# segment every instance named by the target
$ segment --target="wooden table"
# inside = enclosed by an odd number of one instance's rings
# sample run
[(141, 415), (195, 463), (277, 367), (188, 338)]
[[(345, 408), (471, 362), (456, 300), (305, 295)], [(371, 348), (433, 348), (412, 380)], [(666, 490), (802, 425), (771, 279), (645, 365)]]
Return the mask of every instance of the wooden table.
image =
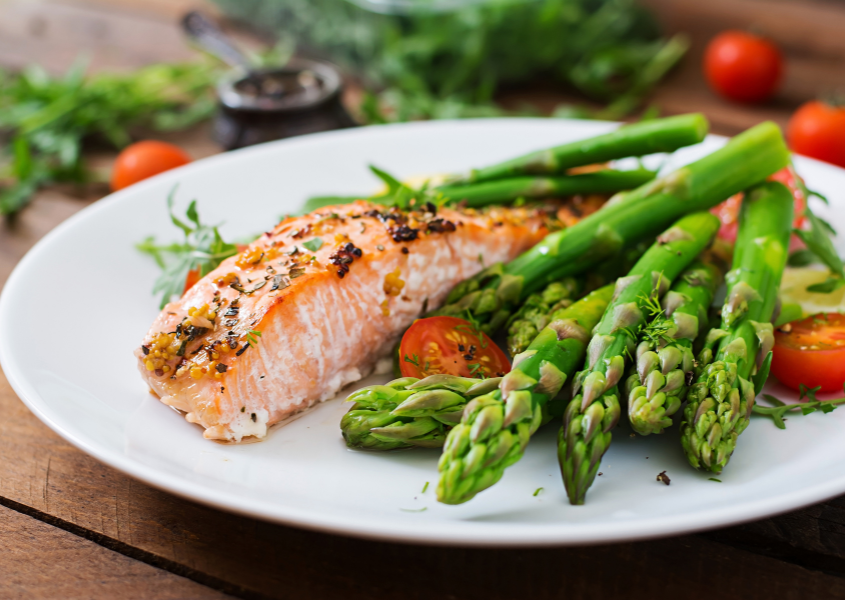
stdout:
[[(507, 550), (409, 546), (366, 541), (299, 530), (228, 514), (155, 490), (101, 464), (62, 441), (28, 411), (0, 376), (0, 598), (221, 598), (228, 594), (244, 598), (449, 599), (560, 598), (686, 598), (741, 597), (751, 600), (845, 597), (845, 497), (774, 518), (701, 534), (643, 542), (581, 548)], [(752, 0), (646, 0), (663, 14), (669, 28), (691, 31), (694, 41), (692, 56), (656, 93), (654, 100), (668, 113), (704, 110), (718, 132), (730, 134), (768, 117), (783, 124), (794, 106), (803, 99), (845, 80), (845, 11), (840, 3)], [(181, 59), (190, 55), (171, 22), (194, 1), (93, 0), (45, 4), (0, 3), (0, 64), (18, 66), (31, 60), (61, 70), (83, 49), (90, 51), (96, 67), (130, 67), (153, 61)], [(727, 104), (712, 95), (700, 81), (698, 63), (703, 43), (719, 28), (754, 24), (779, 41), (788, 54), (790, 68), (783, 92), (770, 106), (751, 108)], [(4, 282), (21, 255), (50, 229), (103, 194), (104, 190), (49, 189), (42, 192), (14, 223), (0, 223), (0, 282)], [(217, 152), (203, 127), (174, 138), (197, 157)], [(567, 96), (544, 88), (524, 96), (548, 107)]]

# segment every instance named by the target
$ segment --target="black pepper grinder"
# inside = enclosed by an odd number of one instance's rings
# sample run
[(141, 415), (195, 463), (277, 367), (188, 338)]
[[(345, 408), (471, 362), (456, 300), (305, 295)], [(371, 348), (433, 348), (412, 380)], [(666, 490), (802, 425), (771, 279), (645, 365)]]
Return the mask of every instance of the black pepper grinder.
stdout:
[(213, 138), (226, 149), (233, 149), (269, 141), (305, 134), (357, 126), (340, 101), (343, 85), (341, 75), (333, 65), (322, 61), (294, 59), (282, 67), (256, 70), (213, 21), (198, 11), (191, 11), (183, 18), (182, 25), (187, 34), (205, 49), (235, 68), (233, 74), (223, 79), (218, 85), (219, 106), (213, 122)]

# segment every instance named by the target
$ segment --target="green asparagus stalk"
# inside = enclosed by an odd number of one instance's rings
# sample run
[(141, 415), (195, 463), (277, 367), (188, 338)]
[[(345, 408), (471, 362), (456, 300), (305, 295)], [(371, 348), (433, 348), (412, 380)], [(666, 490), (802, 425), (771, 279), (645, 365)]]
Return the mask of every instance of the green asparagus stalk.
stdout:
[(469, 311), (487, 334), (494, 333), (506, 323), (516, 306), (529, 295), (552, 281), (583, 272), (622, 248), (656, 235), (683, 215), (711, 208), (726, 198), (759, 182), (788, 163), (789, 153), (777, 126), (772, 123), (763, 123), (733, 138), (721, 149), (666, 176), (654, 180), (630, 192), (618, 195), (601, 209), (571, 227), (551, 234), (534, 247), (506, 265), (501, 263), (492, 265), (476, 276), (461, 283), (451, 291), (444, 306), (430, 314), (459, 316)]
[(726, 268), (723, 261), (715, 256), (706, 253), (681, 275), (663, 299), (662, 306), (657, 305), (655, 318), (640, 332), (635, 357), (635, 371), (628, 379), (625, 386), (628, 399), (628, 416), (633, 429), (642, 436), (661, 432), (672, 424), (671, 418), (679, 409), (684, 399), (688, 383), (694, 375), (694, 363), (693, 342), (708, 329), (708, 312), (716, 290), (721, 284)]
[(464, 202), (467, 206), (476, 208), (498, 203), (508, 202), (521, 198), (545, 198), (573, 196), (577, 194), (610, 193), (633, 189), (650, 181), (656, 176), (656, 172), (645, 169), (622, 171), (606, 169), (594, 172), (553, 177), (514, 177), (464, 186), (444, 186), (436, 189), (452, 202)]
[(595, 291), (562, 311), (557, 319), (544, 328), (524, 352), (514, 358), (513, 370), (502, 379), (496, 390), (476, 398), (467, 404), (460, 422), (449, 432), (438, 467), (440, 474), (437, 490), (438, 500), (448, 504), (459, 504), (467, 501), (499, 480), (507, 467), (517, 462), (523, 454), (530, 437), (543, 421), (545, 405), (555, 396), (583, 359), (589, 332), (600, 319), (613, 293), (612, 285)]
[(349, 447), (382, 450), (417, 447), (442, 447), (449, 429), (460, 421), (464, 407), (471, 397), (485, 394), (496, 389), (501, 378), (492, 378), (483, 380), (446, 375), (433, 375), (421, 380), (410, 377), (399, 378), (384, 385), (369, 386), (353, 393), (347, 400), (355, 403), (341, 420), (342, 434)]
[(583, 504), (587, 490), (594, 480), (602, 457), (610, 445), (612, 428), (616, 425), (621, 412), (617, 387), (626, 368), (625, 358), (635, 351), (636, 330), (645, 323), (645, 312), (650, 304), (655, 303), (672, 282), (712, 240), (718, 230), (720, 220), (708, 212), (700, 212), (684, 217), (658, 237), (657, 241), (636, 264), (628, 276), (617, 281), (614, 297), (593, 333), (584, 370), (578, 373), (573, 382), (574, 397), (567, 407), (559, 437), (558, 456), (565, 485), (571, 504)]
[(728, 295), (722, 310), (721, 327), (709, 332), (706, 345), (700, 354), (697, 382), (690, 387), (682, 425), (682, 444), (690, 464), (697, 469), (719, 473), (727, 464), (735, 448), (738, 436), (748, 425), (757, 391), (751, 378), (766, 362), (774, 343), (772, 319), (777, 299), (777, 293), (786, 261), (793, 214), (793, 199), (788, 189), (780, 183), (766, 182), (747, 193), (742, 206), (732, 268), (727, 275)]
[(524, 175), (563, 173), (570, 168), (635, 156), (642, 156), (659, 152), (671, 152), (679, 148), (701, 142), (707, 133), (708, 123), (702, 114), (689, 114), (661, 119), (657, 119), (624, 126), (610, 133), (538, 151), (488, 167), (472, 170), (464, 175), (456, 175), (447, 179), (446, 185), (452, 186), (470, 184)]

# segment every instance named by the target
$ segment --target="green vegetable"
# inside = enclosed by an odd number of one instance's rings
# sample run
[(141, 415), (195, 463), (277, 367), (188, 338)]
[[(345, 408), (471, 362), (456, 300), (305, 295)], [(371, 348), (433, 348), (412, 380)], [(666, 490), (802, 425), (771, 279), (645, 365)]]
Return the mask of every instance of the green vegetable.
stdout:
[(683, 448), (691, 465), (697, 469), (719, 473), (727, 464), (736, 446), (737, 438), (748, 425), (757, 391), (751, 377), (759, 370), (764, 370), (774, 343), (773, 328), (771, 322), (777, 301), (777, 294), (787, 257), (793, 212), (793, 198), (788, 189), (780, 183), (768, 181), (747, 192), (741, 210), (732, 269), (727, 275), (728, 295), (722, 310), (722, 326), (709, 332), (707, 342), (698, 359), (697, 382), (691, 386), (681, 428)]
[(85, 182), (93, 177), (86, 169), (81, 154), (83, 143), (95, 139), (120, 149), (132, 140), (131, 131), (140, 125), (159, 131), (181, 129), (209, 116), (216, 105), (212, 87), (219, 71), (202, 62), (171, 65), (154, 65), (129, 74), (102, 73), (85, 78), (85, 64), (79, 62), (63, 77), (55, 79), (39, 68), (30, 67), (17, 74), (0, 71), (0, 126), (9, 142), (1, 146), (3, 163), (0, 167), (0, 179), (9, 182), (0, 192), (0, 214), (11, 214), (21, 209), (41, 186), (56, 182)]
[(610, 445), (613, 429), (618, 421), (620, 412), (618, 384), (636, 347), (636, 330), (646, 322), (645, 311), (659, 299), (663, 292), (712, 240), (719, 228), (719, 219), (707, 211), (685, 216), (658, 237), (657, 241), (636, 264), (627, 276), (618, 280), (614, 297), (595, 329), (589, 344), (585, 369), (578, 373), (573, 383), (573, 398), (567, 407), (559, 435), (558, 456), (566, 490), (571, 504), (583, 504), (586, 494), (596, 475), (602, 457)]
[(516, 463), (522, 456), (530, 438), (544, 420), (549, 402), (555, 397), (583, 359), (589, 334), (601, 317), (613, 293), (613, 286), (607, 286), (593, 292), (559, 313), (558, 318), (543, 329), (524, 353), (514, 357), (513, 369), (501, 380), (496, 389), (471, 401), (463, 411), (460, 422), (449, 432), (438, 467), (440, 477), (437, 488), (438, 501), (449, 504), (461, 504), (500, 480), (506, 468)]
[[(184, 242), (164, 245), (157, 245), (153, 236), (147, 238), (135, 246), (138, 250), (153, 257), (163, 271), (154, 284), (153, 293), (162, 295), (160, 306), (162, 308), (175, 296), (182, 296), (188, 272), (198, 269), (201, 277), (216, 268), (225, 259), (237, 253), (237, 245), (224, 242), (219, 233), (218, 227), (202, 224), (196, 208), (196, 200), (191, 201), (186, 212), (186, 221), (181, 220), (172, 213), (176, 186), (167, 197), (167, 205), (171, 220), (184, 234)], [(249, 332), (256, 334), (260, 336), (260, 332)]]
[(462, 185), (532, 174), (560, 174), (573, 167), (606, 162), (617, 159), (634, 156), (643, 156), (659, 152), (669, 152), (703, 141), (708, 129), (708, 122), (702, 114), (695, 113), (660, 119), (656, 119), (623, 126), (609, 133), (537, 151), (487, 167), (471, 170), (467, 174), (451, 176), (447, 181), (447, 185)]
[(628, 399), (628, 415), (632, 428), (641, 435), (660, 433), (672, 424), (671, 418), (679, 409), (687, 390), (687, 377), (693, 375), (694, 359), (692, 344), (700, 334), (708, 330), (708, 312), (717, 288), (721, 285), (726, 267), (717, 256), (706, 255), (692, 264), (678, 279), (663, 299), (662, 305), (655, 302), (649, 306), (653, 319), (640, 331), (635, 356), (635, 371), (627, 380), (625, 388)]
[(565, 197), (578, 194), (611, 193), (635, 188), (653, 179), (657, 173), (644, 169), (625, 171), (616, 171), (609, 168), (595, 172), (555, 177), (513, 177), (471, 185), (438, 187), (437, 191), (447, 198), (450, 202), (462, 202), (471, 207), (481, 207), (493, 204), (507, 202), (522, 198), (540, 198)]
[(487, 116), (497, 116), (504, 112), (491, 103), (498, 84), (533, 80), (539, 75), (562, 80), (605, 102), (631, 94), (640, 97), (684, 53), (682, 44), (661, 41), (653, 16), (633, 0), (546, 0), (522, 2), (495, 1), (434, 3), (429, 0), (397, 3), (379, 1), (380, 13), (362, 7), (363, 3), (345, 0), (215, 0), (229, 15), (264, 30), (273, 29), (307, 47), (317, 48), (344, 67), (355, 69), (372, 88), (385, 90), (378, 97), (370, 96), (361, 109), (368, 122)]
[(507, 264), (497, 263), (455, 287), (450, 293), (444, 306), (429, 314), (459, 316), (470, 313), (486, 333), (494, 333), (506, 323), (518, 304), (532, 293), (550, 282), (583, 272), (618, 251), (657, 234), (684, 214), (708, 209), (734, 194), (762, 180), (788, 163), (789, 154), (778, 127), (772, 123), (763, 123), (733, 138), (725, 146), (705, 157), (629, 192), (617, 195), (600, 210), (568, 228), (551, 234), (531, 249)]

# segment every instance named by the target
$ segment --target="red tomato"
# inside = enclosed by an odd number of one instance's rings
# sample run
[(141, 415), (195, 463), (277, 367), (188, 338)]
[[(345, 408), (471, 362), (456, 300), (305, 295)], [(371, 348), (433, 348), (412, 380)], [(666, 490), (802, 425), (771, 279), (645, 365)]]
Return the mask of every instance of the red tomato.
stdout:
[(114, 164), (110, 185), (113, 192), (122, 189), (149, 177), (186, 164), (191, 162), (191, 158), (180, 148), (172, 144), (154, 140), (148, 140), (131, 144), (121, 151)]
[(436, 374), (449, 374), (467, 377), (499, 377), (510, 371), (510, 363), (504, 352), (484, 333), (476, 330), (468, 321), (454, 317), (439, 316), (416, 320), (403, 336), (399, 352), (400, 370), (403, 376), (422, 378)]
[(783, 60), (780, 52), (776, 46), (767, 40), (742, 31), (725, 31), (711, 40), (705, 52), (704, 68), (707, 79), (713, 89), (726, 98), (741, 102), (760, 102), (771, 96), (776, 89), (781, 79), (783, 68)]
[(845, 107), (839, 106), (834, 106), (818, 101), (811, 101), (801, 106), (792, 116), (787, 126), (787, 136), (790, 146), (795, 152), (840, 166), (845, 168)]
[(845, 315), (837, 313), (819, 314), (819, 315), (785, 325), (775, 332), (775, 346), (773, 351), (772, 372), (784, 385), (797, 390), (800, 383), (810, 388), (821, 386), (821, 392), (830, 392), (841, 391), (845, 382)]

